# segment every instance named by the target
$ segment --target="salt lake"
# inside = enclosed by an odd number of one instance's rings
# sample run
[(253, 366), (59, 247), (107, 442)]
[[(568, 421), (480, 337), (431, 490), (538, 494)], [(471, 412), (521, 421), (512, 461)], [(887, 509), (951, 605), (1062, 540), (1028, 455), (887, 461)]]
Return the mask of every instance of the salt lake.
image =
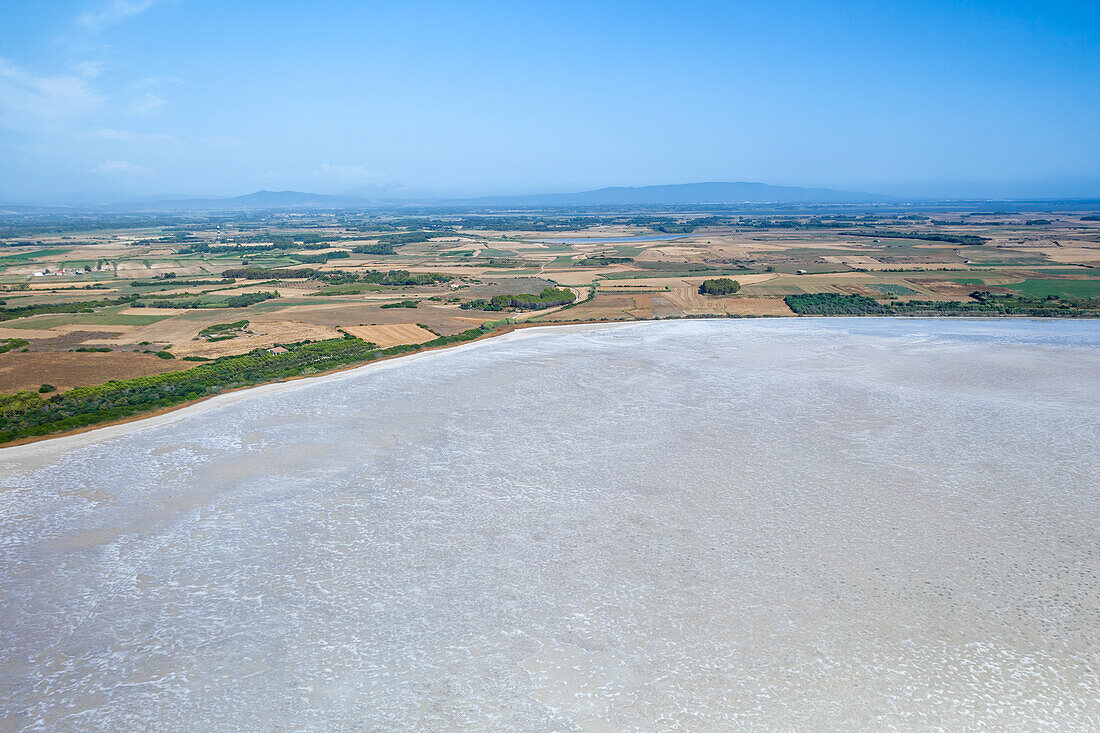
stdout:
[(1100, 322), (1014, 320), (764, 319), (688, 321), (539, 329), (318, 378), (226, 395), (165, 416), (0, 451), (0, 728), (7, 730), (593, 730), (896, 729), (1096, 730), (1100, 718)]

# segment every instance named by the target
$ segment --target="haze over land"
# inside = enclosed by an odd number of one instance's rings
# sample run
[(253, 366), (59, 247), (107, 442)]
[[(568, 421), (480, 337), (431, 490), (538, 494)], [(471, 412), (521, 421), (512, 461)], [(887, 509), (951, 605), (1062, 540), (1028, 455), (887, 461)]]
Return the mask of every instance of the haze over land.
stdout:
[(1100, 196), (1100, 11), (1095, 3), (669, 3), (565, 2), (546, 4), (387, 2), (266, 3), (262, 9), (236, 2), (80, 0), (56, 3), (7, 3), (0, 33), (0, 201), (7, 203), (90, 203), (149, 197), (184, 199), (289, 190), (372, 199), (477, 198), (710, 181), (751, 181), (910, 198), (1075, 198)]
[(92, 198), (84, 203), (104, 208), (120, 210), (162, 210), (166, 211), (299, 208), (304, 209), (347, 209), (414, 204), (438, 206), (533, 208), (592, 206), (598, 207), (652, 205), (771, 203), (858, 204), (897, 202), (895, 198), (879, 194), (771, 185), (753, 182), (711, 182), (705, 183), (636, 187), (612, 187), (589, 191), (508, 196), (492, 196), (464, 199), (370, 197), (352, 194), (335, 195), (296, 191), (261, 191), (234, 197), (173, 198), (160, 196), (133, 198), (111, 202)]

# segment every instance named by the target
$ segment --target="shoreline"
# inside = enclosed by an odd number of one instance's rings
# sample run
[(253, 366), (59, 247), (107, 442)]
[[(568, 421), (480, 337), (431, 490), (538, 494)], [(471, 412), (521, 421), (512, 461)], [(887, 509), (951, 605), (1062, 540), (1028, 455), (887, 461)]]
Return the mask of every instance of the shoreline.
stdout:
[[(32, 458), (46, 450), (78, 447), (103, 439), (112, 439), (169, 423), (225, 405), (264, 394), (283, 392), (323, 378), (330, 379), (346, 377), (357, 371), (397, 365), (463, 348), (472, 348), (489, 342), (527, 336), (529, 332), (542, 329), (588, 329), (594, 327), (648, 322), (643, 320), (630, 321), (561, 323), (557, 324), (519, 323), (507, 326), (470, 341), (434, 347), (411, 353), (384, 357), (363, 363), (349, 365), (321, 372), (235, 388), (194, 400), (130, 416), (126, 418), (47, 435), (24, 438), (0, 446), (0, 461), (12, 458)], [(8, 454), (17, 450), (24, 455), (18, 456)], [(65, 441), (61, 445), (50, 441)]]
[[(816, 316), (748, 316), (738, 317), (709, 315), (693, 317), (639, 319), (608, 321), (581, 321), (562, 323), (515, 322), (470, 341), (427, 348), (413, 353), (382, 357), (365, 363), (347, 365), (326, 371), (231, 389), (212, 395), (116, 420), (47, 435), (23, 438), (0, 446), (0, 461), (8, 459), (10, 452), (19, 449), (25, 458), (31, 458), (51, 447), (66, 448), (82, 446), (98, 440), (118, 437), (165, 424), (261, 394), (275, 393), (302, 386), (308, 380), (341, 378), (358, 371), (407, 363), (417, 359), (500, 340), (512, 340), (537, 330), (585, 330), (634, 324), (681, 321), (730, 320), (785, 320), (830, 318), (845, 319), (984, 321), (1032, 320), (1039, 322), (1082, 319), (1057, 319), (1022, 316), (978, 316), (974, 317), (942, 316), (820, 315)], [(66, 441), (60, 445), (49, 441)]]

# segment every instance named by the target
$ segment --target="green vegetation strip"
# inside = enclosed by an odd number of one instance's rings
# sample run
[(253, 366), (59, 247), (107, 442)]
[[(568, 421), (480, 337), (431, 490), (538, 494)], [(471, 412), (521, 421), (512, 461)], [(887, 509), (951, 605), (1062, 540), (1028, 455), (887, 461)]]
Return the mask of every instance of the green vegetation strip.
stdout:
[(1065, 300), (1052, 295), (1042, 299), (1008, 295), (997, 295), (986, 292), (975, 292), (970, 295), (977, 302), (941, 301), (894, 301), (884, 304), (866, 296), (823, 293), (788, 295), (783, 299), (793, 312), (800, 315), (952, 315), (1059, 317), (1100, 317), (1100, 300)]
[[(912, 295), (917, 294), (917, 291), (902, 285), (885, 283), (869, 284), (869, 287), (888, 295)], [(982, 284), (980, 281), (974, 284)]]
[(488, 322), (480, 327), (449, 336), (441, 336), (425, 343), (400, 345), (384, 349), (354, 337), (285, 345), (289, 353), (274, 355), (260, 348), (244, 355), (223, 357), (186, 370), (111, 382), (93, 387), (78, 387), (46, 399), (31, 391), (0, 397), (0, 443), (82, 428), (176, 405), (234, 389), (282, 379), (319, 373), (341, 367), (451, 344), (471, 341), (492, 331), (501, 323)]
[(1043, 298), (1051, 295), (1072, 298), (1100, 298), (1100, 279), (1084, 279), (1080, 280), (1062, 279), (1027, 279), (1020, 283), (1003, 286), (1016, 291), (1026, 296)]
[(331, 286), (312, 294), (316, 296), (335, 296), (360, 294), (366, 292), (377, 292), (383, 290), (383, 286), (366, 283), (354, 283), (352, 284)]
[(41, 249), (33, 251), (11, 255), (0, 256), (0, 266), (5, 265), (24, 264), (40, 257), (57, 255), (66, 253), (70, 250), (63, 247), (59, 249)]
[(361, 273), (347, 272), (324, 272), (309, 268), (275, 268), (248, 267), (224, 270), (222, 277), (255, 280), (286, 279), (310, 279), (317, 280), (333, 285), (339, 285), (355, 283), (365, 283), (394, 286), (430, 285), (451, 280), (450, 276), (434, 273), (418, 273), (414, 274), (404, 270), (391, 270), (384, 273), (373, 270)]
[(220, 300), (207, 301), (198, 299), (182, 300), (166, 297), (147, 296), (147, 299), (138, 304), (142, 307), (155, 308), (199, 309), (214, 308), (241, 308), (279, 297), (278, 293), (273, 291), (262, 291), (226, 297)]
[(92, 301), (81, 301), (65, 303), (31, 305), (9, 308), (0, 308), (0, 321), (44, 314), (77, 313), (91, 313), (96, 308), (132, 303), (138, 296), (125, 296), (118, 299), (107, 299)]
[(880, 231), (866, 232), (846, 232), (845, 236), (885, 238), (894, 239), (911, 239), (927, 241), (952, 243), (964, 246), (979, 246), (989, 241), (988, 238), (975, 235), (962, 235), (930, 232)]
[(557, 258), (560, 260), (567, 260), (571, 262), (572, 266), (581, 267), (594, 266), (592, 267), (606, 266), (620, 264), (629, 264), (634, 262), (634, 257), (628, 257), (596, 256), (592, 256), (581, 260), (573, 261), (569, 258)]
[(0, 353), (5, 353), (14, 349), (27, 347), (29, 345), (29, 341), (25, 339), (15, 338), (8, 338), (4, 339), (0, 339)]
[(500, 311), (512, 309), (529, 310), (535, 310), (570, 304), (577, 298), (572, 290), (547, 287), (537, 295), (531, 294), (506, 294), (496, 295), (489, 299), (482, 299), (472, 300), (462, 304), (459, 308), (489, 311)]
[(230, 323), (214, 324), (200, 330), (198, 336), (212, 342), (227, 340), (235, 338), (248, 327), (250, 322), (247, 320), (242, 320)]

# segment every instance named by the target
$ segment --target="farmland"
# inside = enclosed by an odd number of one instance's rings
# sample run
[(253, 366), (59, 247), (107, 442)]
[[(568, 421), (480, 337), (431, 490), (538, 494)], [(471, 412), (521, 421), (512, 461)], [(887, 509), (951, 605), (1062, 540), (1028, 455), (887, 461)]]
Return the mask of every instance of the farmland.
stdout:
[[(375, 357), (383, 350), (414, 350), (476, 329), (484, 323), (506, 321), (517, 325), (709, 317), (765, 317), (803, 315), (894, 315), (1092, 317), (1100, 313), (1100, 223), (1084, 212), (1046, 213), (1038, 226), (1034, 214), (973, 212), (756, 213), (749, 211), (442, 213), (428, 210), (412, 216), (388, 212), (261, 212), (88, 219), (8, 214), (0, 233), (0, 340), (14, 345), (0, 353), (0, 395), (35, 389), (45, 382), (64, 390), (197, 368), (202, 362), (267, 353), (268, 349), (352, 340), (360, 344), (342, 364)], [(275, 367), (249, 374), (251, 383), (286, 372)], [(196, 395), (221, 389), (207, 378)], [(163, 397), (174, 404), (189, 392)], [(141, 410), (127, 402), (126, 415)]]

